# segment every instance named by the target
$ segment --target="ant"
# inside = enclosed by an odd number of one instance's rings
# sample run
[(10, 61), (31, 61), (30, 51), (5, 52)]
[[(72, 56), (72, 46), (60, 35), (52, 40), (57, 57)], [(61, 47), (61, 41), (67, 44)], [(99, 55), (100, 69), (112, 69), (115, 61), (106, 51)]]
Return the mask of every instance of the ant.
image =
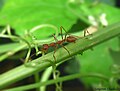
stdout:
[(61, 26), (60, 28), (62, 40), (57, 40), (57, 39), (54, 34), (53, 36), (56, 41), (57, 42), (53, 42), (49, 44), (43, 44), (41, 51), (44, 53), (46, 53), (49, 48), (51, 47), (55, 48), (54, 51), (53, 58), (54, 56), (55, 62), (56, 60), (55, 53), (59, 45), (63, 47), (69, 54), (70, 56), (70, 52), (66, 49), (68, 48), (64, 47), (63, 43), (64, 43), (68, 40), (70, 39), (66, 39), (66, 35), (65, 38), (65, 40), (62, 35), (62, 31), (63, 27)]
[[(62, 40), (57, 40), (57, 39), (54, 34), (53, 36), (56, 41), (57, 42), (53, 42), (49, 44), (43, 44), (41, 50), (44, 54), (45, 53), (49, 50), (48, 49), (52, 47), (55, 48), (53, 56), (56, 62), (56, 60), (55, 53), (57, 49), (57, 48), (59, 45), (63, 47), (68, 53), (70, 56), (70, 53), (66, 47), (64, 47), (63, 43), (67, 42), (70, 43), (74, 42), (74, 44), (77, 39), (76, 37), (71, 35), (67, 36), (68, 35), (65, 29), (63, 29), (65, 28), (61, 26), (60, 28)], [(64, 39), (63, 37), (62, 30), (64, 30), (66, 32), (65, 37)], [(88, 33), (90, 32), (86, 31), (84, 31), (84, 38), (86, 33), (87, 32)]]

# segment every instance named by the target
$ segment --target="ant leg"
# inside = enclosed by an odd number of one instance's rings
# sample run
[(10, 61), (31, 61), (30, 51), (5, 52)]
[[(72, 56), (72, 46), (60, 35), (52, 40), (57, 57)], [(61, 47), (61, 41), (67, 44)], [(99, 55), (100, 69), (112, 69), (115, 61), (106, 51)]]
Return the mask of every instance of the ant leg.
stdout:
[[(56, 59), (55, 54), (58, 46), (57, 45), (56, 43), (55, 48), (53, 55), (55, 61), (56, 63)], [(59, 40), (55, 37), (55, 36), (54, 34), (53, 36), (56, 42)]]
[[(62, 39), (63, 41), (62, 30), (64, 30), (66, 34), (65, 35), (65, 39), (63, 40), (66, 40), (67, 34), (67, 32), (63, 26), (60, 27)], [(70, 56), (70, 53), (66, 47), (65, 48), (63, 44), (60, 44), (68, 53)], [(54, 38), (55, 38), (55, 37), (54, 36)]]
[[(87, 29), (85, 30), (84, 31), (84, 38), (85, 36), (87, 40), (88, 38), (86, 37), (86, 33), (88, 33), (88, 35), (93, 35), (89, 33)], [(93, 48), (89, 48), (92, 50), (93, 52)]]
[(90, 34), (88, 30), (86, 28), (84, 31), (84, 37), (86, 37), (86, 33), (89, 35), (93, 35), (91, 34)]
[(63, 36), (62, 31), (63, 27), (61, 25), (60, 30), (60, 31), (62, 39), (63, 41)]
[[(63, 44), (59, 44), (69, 53), (70, 56), (70, 52), (67, 50), (66, 46), (65, 48)], [(53, 36), (56, 41), (58, 41), (56, 37), (55, 36), (54, 34)]]
[(60, 44), (68, 53), (70, 56), (70, 52), (69, 51), (64, 45)]
[(62, 25), (60, 28), (62, 39), (63, 40), (62, 30), (66, 31), (65, 32), (65, 40), (67, 36), (68, 35), (66, 30)]
[[(74, 35), (72, 35), (67, 33), (66, 29), (65, 28), (61, 26), (60, 28), (62, 32), (63, 29), (64, 30), (66, 34), (65, 35), (65, 40), (67, 37), (67, 35), (72, 36)], [(79, 36), (75, 36), (75, 35), (73, 36), (77, 38), (78, 37), (79, 39)]]
[[(55, 50), (54, 51), (53, 56), (55, 60), (56, 63), (56, 59), (55, 55), (57, 48), (57, 46), (55, 46)], [(60, 44), (68, 53), (70, 56), (70, 53), (66, 47), (61, 44)]]
[(57, 46), (55, 46), (55, 49), (53, 55), (55, 62), (57, 61), (55, 55), (57, 48)]
[(54, 34), (52, 35), (57, 43), (58, 40)]
[(86, 36), (86, 32), (87, 30), (88, 29), (84, 30), (84, 38)]
[(67, 36), (67, 35), (77, 38), (75, 39), (81, 38), (83, 37), (81, 37), (69, 34), (67, 32), (65, 28), (61, 26), (60, 28), (62, 33), (62, 30), (64, 30), (66, 34), (65, 35), (65, 39), (63, 40), (66, 40)]
[(84, 37), (86, 37), (86, 39), (89, 39), (85, 36), (87, 36), (86, 33), (90, 34), (89, 33), (87, 29), (85, 29), (84, 32)]

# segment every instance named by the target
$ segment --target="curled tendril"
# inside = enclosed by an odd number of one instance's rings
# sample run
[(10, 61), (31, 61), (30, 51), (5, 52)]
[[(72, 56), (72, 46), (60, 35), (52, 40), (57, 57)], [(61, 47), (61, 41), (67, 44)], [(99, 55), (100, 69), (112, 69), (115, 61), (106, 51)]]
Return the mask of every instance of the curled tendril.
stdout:
[[(36, 26), (29, 30), (28, 35), (31, 37), (32, 43), (33, 44), (36, 51), (36, 55), (41, 54), (41, 51), (38, 50), (38, 43), (41, 43), (39, 42), (43, 43), (42, 42), (41, 40), (38, 42), (36, 42), (36, 38), (35, 37), (32, 33), (33, 33), (39, 29), (46, 28), (47, 27), (51, 28), (55, 30), (55, 35), (58, 36), (58, 28), (56, 26), (49, 24), (43, 24)], [(44, 40), (43, 41), (44, 43)]]
[(56, 26), (49, 24), (42, 24), (37, 26), (36, 26), (29, 30), (31, 31), (28, 32), (32, 33), (38, 30), (39, 29), (46, 28), (47, 27), (51, 28), (55, 30), (55, 36), (58, 36), (58, 28)]
[[(31, 50), (31, 46), (29, 42), (23, 38), (21, 37), (11, 35), (10, 26), (9, 29), (8, 35), (4, 34), (6, 31), (3, 31), (0, 35), (0, 37), (5, 38), (9, 38), (13, 40), (14, 39), (20, 40), (26, 43), (27, 44), (29, 49), (27, 55), (25, 59), (25, 62), (27, 62), (29, 58)], [(4, 54), (3, 55), (4, 57)], [(4, 58), (3, 57), (3, 59), (4, 59)]]
[[(28, 64), (31, 65), (33, 67), (38, 67), (39, 65), (40, 64), (45, 62), (49, 62), (52, 66), (51, 72), (52, 70), (53, 74), (53, 78), (55, 79), (59, 78), (60, 74), (61, 73), (57, 70), (56, 69), (57, 66), (56, 65), (54, 61), (47, 59), (43, 60), (45, 61), (40, 61), (34, 62), (31, 64), (32, 63)], [(56, 87), (56, 91), (62, 91), (62, 82), (57, 83), (59, 82), (57, 82), (55, 83)], [(46, 87), (42, 88), (39, 89), (45, 89), (42, 91), (45, 91)], [(49, 73), (45, 73), (44, 75), (48, 74)], [(43, 76), (43, 81), (45, 79)], [(49, 70), (49, 72), (50, 72), (50, 71)], [(49, 75), (50, 77), (50, 74)]]
[[(2, 29), (4, 30), (0, 33), (0, 37), (5, 38), (9, 38), (14, 41), (16, 41), (16, 39), (20, 41), (21, 41), (25, 42), (28, 46), (28, 51), (27, 55), (25, 59), (25, 63), (27, 63), (29, 60), (30, 55), (31, 51), (31, 43), (24, 38), (23, 38), (19, 36), (15, 36), (11, 34), (11, 30), (10, 25), (7, 25), (5, 29)], [(39, 25), (31, 29), (30, 30), (28, 34), (29, 34), (32, 40), (32, 42), (36, 50), (37, 55), (38, 54), (42, 53), (38, 50), (38, 46), (36, 42), (33, 42), (37, 39), (32, 35), (30, 34), (38, 30), (39, 29), (46, 27), (49, 27), (55, 30), (56, 32), (56, 36), (58, 36), (58, 31), (57, 27), (53, 26), (55, 25), (47, 24), (42, 24), (40, 25)], [(0, 60), (3, 60), (10, 55), (7, 54), (3, 54), (3, 55)], [(11, 55), (18, 51), (20, 50), (18, 50), (14, 52), (11, 52)], [(4, 34), (7, 32), (9, 34)], [(44, 40), (43, 41), (44, 43)]]

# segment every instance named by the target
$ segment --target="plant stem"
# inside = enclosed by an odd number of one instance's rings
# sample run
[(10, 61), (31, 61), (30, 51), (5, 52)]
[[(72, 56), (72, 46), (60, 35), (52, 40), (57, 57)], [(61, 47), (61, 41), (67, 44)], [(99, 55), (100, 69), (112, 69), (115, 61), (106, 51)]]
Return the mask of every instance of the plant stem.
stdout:
[[(114, 24), (105, 28), (99, 30), (91, 36), (91, 35), (86, 37), (88, 38), (87, 40), (85, 36), (85, 38), (79, 39), (74, 43), (71, 43), (65, 46), (69, 51), (71, 55), (70, 56), (64, 48), (60, 48), (56, 51), (55, 55), (56, 59), (56, 63), (59, 63), (71, 57), (72, 56), (74, 56), (79, 53), (84, 52), (84, 51), (94, 47), (95, 46), (108, 40), (119, 35), (120, 35), (120, 22), (115, 24)], [(32, 63), (37, 63), (37, 65), (32, 67), (31, 65), (31, 67), (27, 67), (24, 65), (22, 65), (18, 67), (14, 68), (14, 69), (2, 74), (1, 73), (0, 79), (1, 83), (0, 81), (0, 88), (4, 88), (4, 87), (16, 82), (25, 78), (37, 72), (39, 72), (43, 70), (52, 65), (52, 62), (51, 63), (46, 60), (50, 60), (53, 61), (54, 62), (53, 52), (51, 52), (41, 57), (36, 59), (29, 63), (32, 65)], [(18, 74), (19, 73), (21, 74)]]
[[(46, 69), (42, 75), (40, 82), (43, 82), (48, 80), (52, 72), (52, 67), (50, 67)], [(46, 91), (46, 86), (42, 86), (41, 88), (40, 86), (40, 91)]]
[(102, 79), (106, 81), (108, 81), (110, 80), (106, 77), (100, 74), (93, 74), (95, 73), (80, 75), (82, 74), (79, 73), (75, 74), (67, 76), (61, 77), (55, 80), (51, 80), (44, 82), (37, 83), (24, 86), (18, 87), (12, 89), (4, 90), (7, 91), (23, 91), (32, 89), (42, 86), (50, 85), (56, 83), (57, 82), (61, 82), (71, 80), (76, 78), (87, 77), (94, 77)]

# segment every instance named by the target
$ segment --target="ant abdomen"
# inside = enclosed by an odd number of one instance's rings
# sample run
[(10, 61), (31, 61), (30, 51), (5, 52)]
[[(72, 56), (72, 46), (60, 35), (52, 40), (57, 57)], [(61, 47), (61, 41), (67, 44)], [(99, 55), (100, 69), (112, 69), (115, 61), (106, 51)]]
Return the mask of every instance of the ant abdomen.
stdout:
[(74, 42), (78, 39), (73, 36), (68, 36), (66, 39), (67, 42)]

